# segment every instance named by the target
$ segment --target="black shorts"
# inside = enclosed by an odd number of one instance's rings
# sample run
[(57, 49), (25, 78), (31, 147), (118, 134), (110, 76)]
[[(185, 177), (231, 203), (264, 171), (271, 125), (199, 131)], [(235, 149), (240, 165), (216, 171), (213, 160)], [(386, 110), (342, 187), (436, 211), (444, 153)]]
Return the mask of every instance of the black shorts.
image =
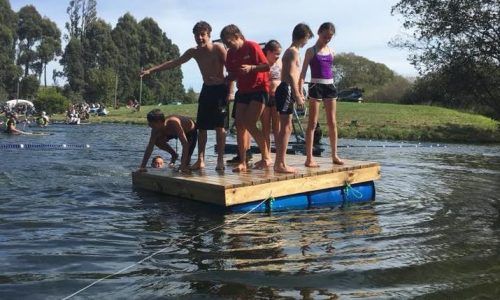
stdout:
[(337, 92), (336, 88), (334, 84), (309, 83), (308, 88), (309, 86), (308, 93), (309, 98), (320, 99), (332, 99), (337, 98)]
[(225, 119), (227, 115), (227, 101), (228, 89), (226, 84), (208, 86), (204, 84), (201, 91), (198, 101), (197, 121), (196, 123), (198, 129), (207, 130), (224, 127)]
[(246, 93), (242, 93), (238, 90), (235, 95), (235, 103), (249, 104), (252, 100), (253, 101), (259, 102), (265, 104), (269, 101), (269, 95), (268, 93), (264, 91), (250, 92)]
[(276, 104), (276, 108), (279, 114), (282, 115), (289, 115), (293, 113), (293, 106), (295, 101), (293, 98), (291, 91), (291, 87), (288, 83), (284, 82), (281, 82), (277, 89), (275, 93)]
[(269, 96), (269, 99), (266, 104), (266, 107), (275, 107), (276, 105), (276, 101), (275, 96)]

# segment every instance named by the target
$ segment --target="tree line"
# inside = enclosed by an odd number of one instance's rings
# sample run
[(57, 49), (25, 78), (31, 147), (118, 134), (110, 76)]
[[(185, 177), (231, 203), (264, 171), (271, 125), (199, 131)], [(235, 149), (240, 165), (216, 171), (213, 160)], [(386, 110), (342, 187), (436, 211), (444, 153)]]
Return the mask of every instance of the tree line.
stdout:
[[(32, 99), (37, 96), (41, 80), (46, 88), (47, 82), (46, 66), (49, 62), (58, 59), (63, 71), (53, 71), (52, 78), (55, 83), (65, 80), (65, 85), (56, 90), (73, 102), (85, 101), (90, 102), (99, 102), (113, 106), (116, 95), (118, 102), (123, 104), (130, 99), (139, 99), (140, 82), (138, 75), (142, 67), (179, 57), (179, 49), (166, 35), (152, 18), (145, 18), (139, 22), (128, 12), (120, 18), (114, 28), (103, 20), (97, 17), (96, 0), (70, 0), (67, 9), (68, 21), (65, 25), (64, 36), (55, 23), (46, 17), (42, 17), (33, 5), (24, 6), (17, 12), (13, 11), (8, 0), (0, 0), (0, 88), (0, 99), (25, 98)], [(192, 91), (185, 92), (182, 82), (182, 71), (178, 68), (149, 76), (143, 80), (142, 95), (143, 104), (166, 103), (171, 100), (192, 102), (194, 97)], [(61, 48), (63, 39), (66, 47)]]
[[(70, 0), (67, 9), (68, 21), (63, 35), (55, 23), (46, 17), (41, 17), (34, 6), (29, 5), (21, 8), (18, 13), (13, 11), (8, 0), (0, 0), (0, 99), (13, 98), (18, 95), (23, 98), (35, 98), (41, 81), (47, 86), (46, 66), (49, 62), (58, 59), (64, 70), (52, 73), (52, 79), (56, 83), (64, 79), (67, 84), (55, 91), (42, 93), (48, 98), (60, 93), (72, 101), (104, 102), (109, 105), (114, 103), (115, 91), (119, 103), (125, 103), (128, 99), (139, 98), (140, 82), (137, 77), (141, 69), (179, 56), (179, 49), (166, 35), (152, 18), (146, 18), (138, 22), (129, 12), (122, 16), (114, 27), (97, 17), (96, 0)], [(498, 0), (446, 0), (440, 1), (402, 0), (392, 7), (392, 13), (403, 18), (403, 27), (410, 31), (408, 37), (395, 39), (390, 43), (396, 47), (407, 48), (411, 52), (409, 59), (421, 74), (414, 82), (397, 74), (384, 65), (350, 53), (342, 53), (336, 56), (335, 71), (338, 89), (347, 89), (356, 87), (364, 91), (363, 100), (412, 104), (428, 104), (467, 109), (500, 119), (500, 5)], [(144, 78), (142, 94), (143, 104), (164, 103), (174, 99), (189, 103), (196, 102), (196, 94), (191, 87), (186, 93), (182, 83), (182, 71), (178, 68), (154, 74)], [(66, 44), (62, 50), (62, 40)]]

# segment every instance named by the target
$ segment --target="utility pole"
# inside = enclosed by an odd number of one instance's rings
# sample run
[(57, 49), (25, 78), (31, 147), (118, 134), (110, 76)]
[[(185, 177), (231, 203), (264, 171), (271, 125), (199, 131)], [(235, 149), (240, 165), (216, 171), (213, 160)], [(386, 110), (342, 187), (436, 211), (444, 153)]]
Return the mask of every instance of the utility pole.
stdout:
[(117, 95), (118, 79), (118, 74), (116, 74), (115, 81), (115, 90), (114, 103), (114, 107), (115, 109), (119, 108), (117, 106)]

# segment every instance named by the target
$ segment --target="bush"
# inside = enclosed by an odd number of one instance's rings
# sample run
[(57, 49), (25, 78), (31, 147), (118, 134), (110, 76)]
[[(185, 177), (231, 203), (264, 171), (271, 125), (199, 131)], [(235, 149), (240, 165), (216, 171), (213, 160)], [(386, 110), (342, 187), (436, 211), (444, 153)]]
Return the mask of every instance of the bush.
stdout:
[(41, 88), (38, 92), (37, 98), (34, 102), (35, 108), (39, 111), (45, 111), (49, 114), (62, 113), (66, 111), (70, 104), (70, 101), (55, 88), (53, 87), (49, 87), (47, 88)]

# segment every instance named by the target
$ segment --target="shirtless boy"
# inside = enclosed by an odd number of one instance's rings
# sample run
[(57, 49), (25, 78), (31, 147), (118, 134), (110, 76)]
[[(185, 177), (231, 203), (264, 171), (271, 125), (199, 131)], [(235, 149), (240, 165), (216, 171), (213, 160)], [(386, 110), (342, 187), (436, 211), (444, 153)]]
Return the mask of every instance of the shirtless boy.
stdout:
[(211, 42), (211, 33), (212, 29), (210, 25), (203, 21), (196, 23), (193, 29), (194, 38), (197, 46), (189, 49), (177, 59), (170, 60), (141, 72), (141, 76), (147, 75), (154, 72), (176, 68), (193, 58), (197, 63), (203, 78), (203, 86), (198, 100), (197, 127), (199, 131), (198, 159), (191, 169), (200, 169), (205, 167), (205, 151), (207, 139), (207, 130), (216, 130), (217, 150), (218, 156), (216, 170), (224, 170), (224, 163), (225, 133), (224, 122), (226, 115), (226, 104), (228, 100), (229, 91), (224, 79), (224, 66), (226, 59), (226, 51), (222, 44)]
[(276, 157), (274, 167), (275, 172), (282, 173), (296, 173), (295, 169), (287, 165), (285, 160), (289, 139), (292, 129), (292, 115), (294, 102), (299, 106), (304, 106), (304, 97), (301, 91), (303, 89), (299, 86), (300, 74), (300, 55), (299, 51), (313, 35), (311, 30), (308, 25), (301, 23), (295, 26), (292, 35), (292, 44), (285, 52), (282, 59), (282, 65), (281, 82), (275, 93), (276, 103), (276, 107), (280, 116), (280, 128), (276, 145)]
[(159, 148), (171, 154), (174, 162), (177, 154), (167, 142), (171, 139), (178, 138), (182, 146), (182, 150), (180, 172), (189, 173), (189, 167), (191, 156), (196, 146), (197, 138), (197, 131), (195, 123), (191, 118), (184, 116), (176, 115), (164, 116), (160, 109), (155, 109), (147, 114), (148, 125), (152, 128), (150, 138), (144, 154), (142, 162), (139, 171), (146, 171), (146, 165), (151, 155), (155, 145)]

